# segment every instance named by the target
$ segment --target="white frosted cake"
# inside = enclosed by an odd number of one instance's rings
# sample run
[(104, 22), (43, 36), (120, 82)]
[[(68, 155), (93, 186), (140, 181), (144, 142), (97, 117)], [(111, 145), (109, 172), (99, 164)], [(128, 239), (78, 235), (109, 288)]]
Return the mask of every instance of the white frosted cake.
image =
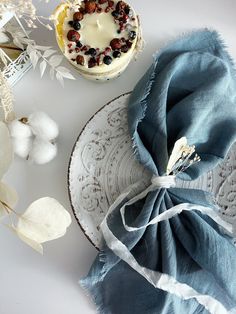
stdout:
[(128, 4), (123, 1), (101, 0), (84, 0), (75, 5), (71, 6), (64, 4), (57, 8), (56, 13), (56, 32), (58, 44), (63, 53), (66, 57), (77, 69), (83, 76), (89, 79), (105, 81), (117, 77), (123, 72), (139, 49), (142, 41), (139, 20), (133, 9)]

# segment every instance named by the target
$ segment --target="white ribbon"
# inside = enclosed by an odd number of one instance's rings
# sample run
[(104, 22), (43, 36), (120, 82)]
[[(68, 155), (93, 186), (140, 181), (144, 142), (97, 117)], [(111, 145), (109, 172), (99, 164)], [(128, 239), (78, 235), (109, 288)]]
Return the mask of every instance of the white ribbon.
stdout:
[[(140, 274), (150, 283), (156, 288), (157, 288), (175, 295), (185, 300), (195, 298), (199, 304), (203, 305), (211, 314), (225, 314), (230, 312), (217, 300), (209, 295), (202, 294), (198, 292), (190, 286), (184, 283), (178, 282), (175, 278), (170, 275), (151, 270), (138, 264), (138, 263), (127, 247), (114, 235), (107, 224), (107, 220), (109, 216), (114, 210), (130, 193), (133, 187), (138, 185), (135, 184), (126, 191), (120, 195), (110, 207), (105, 217), (100, 226), (102, 233), (107, 245), (118, 257), (124, 261), (131, 267)], [(223, 220), (218, 212), (211, 208), (189, 203), (183, 203), (173, 207), (155, 217), (148, 223), (139, 227), (132, 227), (127, 225), (125, 219), (125, 207), (131, 205), (139, 200), (144, 198), (148, 193), (161, 188), (169, 188), (175, 186), (175, 176), (168, 175), (160, 177), (156, 176), (152, 178), (150, 186), (140, 193), (129, 200), (121, 207), (120, 212), (125, 229), (130, 232), (136, 231), (165, 220), (167, 220), (184, 211), (189, 211), (196, 210), (207, 215), (217, 223), (232, 234), (233, 230), (232, 225)]]

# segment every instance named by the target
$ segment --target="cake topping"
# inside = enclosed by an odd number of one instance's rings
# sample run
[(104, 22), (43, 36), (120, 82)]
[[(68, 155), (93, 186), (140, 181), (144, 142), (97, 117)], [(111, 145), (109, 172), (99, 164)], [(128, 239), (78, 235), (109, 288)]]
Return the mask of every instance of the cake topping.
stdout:
[(76, 60), (77, 64), (82, 65), (84, 65), (84, 57), (82, 55), (78, 55), (76, 58)]
[(108, 5), (109, 7), (113, 7), (114, 3), (114, 1), (110, 0), (108, 0)]
[(91, 68), (95, 66), (96, 66), (97, 62), (95, 58), (93, 57), (89, 59), (88, 63), (88, 67)]
[(85, 12), (90, 14), (95, 12), (96, 8), (96, 2), (94, 1), (89, 1), (85, 2)]
[(80, 34), (74, 30), (70, 30), (67, 35), (68, 40), (71, 41), (75, 42), (79, 41), (80, 37)]
[(84, 16), (83, 13), (79, 12), (75, 12), (73, 16), (73, 20), (75, 21), (79, 20), (77, 21), (81, 21), (82, 20)]
[(73, 23), (73, 28), (76, 30), (80, 30), (81, 26), (80, 22), (77, 20), (76, 19)]
[(126, 54), (135, 44), (135, 40), (137, 36), (137, 21), (130, 6), (123, 1), (111, 0), (82, 0), (78, 6), (78, 11), (76, 12), (69, 11), (68, 17), (64, 24), (66, 29), (68, 42), (66, 46), (67, 53), (71, 53), (70, 60), (74, 60), (80, 65), (90, 68), (104, 64), (110, 65), (114, 59), (122, 57), (122, 54)]
[(92, 48), (89, 49), (89, 50), (84, 53), (87, 55), (95, 56), (97, 53), (96, 49)]
[(123, 53), (127, 53), (129, 49), (129, 48), (126, 44), (121, 47), (121, 50)]
[(81, 42), (79, 41), (76, 42), (76, 47), (81, 48), (83, 46)]
[(136, 37), (136, 32), (134, 31), (130, 31), (129, 35), (129, 39), (132, 40), (134, 40)]
[(119, 1), (116, 6), (116, 10), (119, 12), (126, 9), (127, 5), (124, 1)]
[(121, 40), (119, 38), (115, 38), (111, 40), (110, 45), (113, 50), (116, 50), (121, 48), (122, 44)]
[(119, 16), (119, 12), (117, 11), (113, 11), (112, 14), (113, 17), (117, 19)]
[(112, 61), (112, 58), (110, 56), (106, 56), (103, 58), (103, 62), (107, 65), (110, 65)]
[(113, 57), (115, 58), (119, 58), (121, 56), (121, 52), (117, 50), (116, 49), (113, 53)]

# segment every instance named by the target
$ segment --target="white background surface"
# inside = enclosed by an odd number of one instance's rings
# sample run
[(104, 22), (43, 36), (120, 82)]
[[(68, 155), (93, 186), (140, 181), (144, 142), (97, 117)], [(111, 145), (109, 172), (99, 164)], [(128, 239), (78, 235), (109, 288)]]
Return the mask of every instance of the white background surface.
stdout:
[[(145, 50), (139, 58), (137, 62), (133, 62), (119, 79), (101, 85), (81, 79), (72, 68), (72, 72), (77, 76), (77, 81), (66, 81), (65, 88), (61, 88), (58, 82), (50, 80), (47, 74), (41, 81), (38, 71), (30, 70), (14, 88), (14, 92), (16, 101), (15, 108), (19, 116), (24, 116), (35, 110), (43, 110), (50, 114), (58, 123), (60, 127), (59, 152), (57, 159), (53, 162), (44, 166), (32, 166), (21, 160), (16, 159), (6, 178), (17, 190), (20, 196), (18, 210), (24, 210), (28, 204), (40, 197), (47, 196), (56, 197), (71, 213), (67, 190), (67, 170), (70, 153), (77, 136), (88, 119), (103, 105), (111, 99), (122, 93), (132, 90), (135, 84), (151, 63), (153, 52), (169, 40), (183, 32), (188, 32), (194, 29), (207, 26), (219, 30), (222, 34), (234, 59), (236, 59), (236, 0), (206, 0), (202, 1), (188, 0), (165, 0), (161, 1), (153, 0), (129, 0), (140, 15), (146, 44)], [(96, 255), (96, 251), (82, 233), (73, 216), (73, 222), (65, 237), (49, 243), (44, 246), (45, 252), (44, 256), (40, 256), (18, 240), (10, 231), (0, 225), (0, 314), (91, 314), (96, 312), (94, 306), (78, 284), (78, 279), (87, 273)], [(40, 28), (30, 35), (40, 44), (56, 45), (53, 32)], [(35, 0), (40, 15), (50, 15), (58, 1), (52, 0), (47, 4)]]

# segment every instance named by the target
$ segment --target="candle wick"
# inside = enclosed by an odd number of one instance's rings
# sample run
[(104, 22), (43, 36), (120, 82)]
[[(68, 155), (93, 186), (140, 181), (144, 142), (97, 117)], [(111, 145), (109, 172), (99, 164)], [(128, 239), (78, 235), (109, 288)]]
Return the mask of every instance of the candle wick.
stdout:
[(98, 19), (96, 22), (96, 23), (99, 29), (100, 27), (101, 29), (101, 25)]

